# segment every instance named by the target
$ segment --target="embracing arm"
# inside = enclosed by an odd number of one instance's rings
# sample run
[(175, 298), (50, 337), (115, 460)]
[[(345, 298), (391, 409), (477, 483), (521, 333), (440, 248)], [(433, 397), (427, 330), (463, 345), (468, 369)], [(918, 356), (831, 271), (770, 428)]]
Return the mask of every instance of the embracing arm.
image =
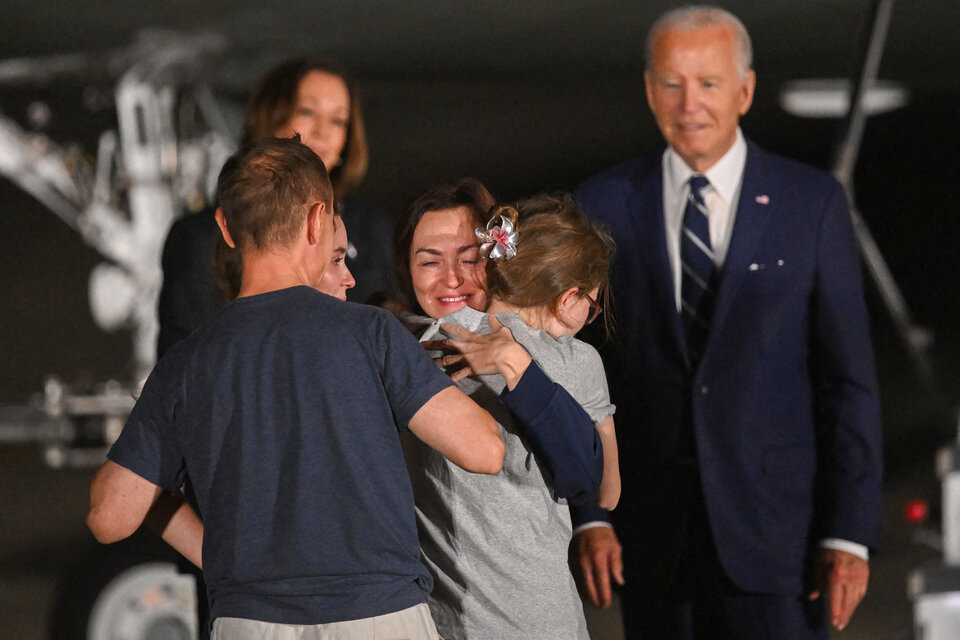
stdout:
[(501, 395), (501, 400), (519, 419), (530, 444), (536, 454), (547, 466), (553, 475), (555, 494), (561, 498), (566, 498), (571, 504), (590, 503), (596, 501), (604, 471), (604, 451), (600, 435), (589, 416), (578, 402), (560, 385), (553, 382), (535, 363), (531, 363), (514, 389), (506, 389)]
[(505, 453), (505, 445), (500, 435), (498, 423), (488, 413), (456, 387), (450, 386), (431, 397), (414, 415), (409, 422), (409, 430), (425, 443), (465, 470), (477, 473), (496, 474), (501, 470)]
[(202, 568), (203, 523), (196, 512), (187, 501), (183, 493), (172, 494), (162, 493), (145, 518), (145, 523), (172, 547), (197, 567)]
[(491, 334), (476, 334), (458, 326), (443, 324), (443, 330), (458, 339), (424, 343), (424, 347), (439, 348), (457, 353), (443, 357), (443, 365), (465, 362), (465, 366), (454, 374), (455, 379), (477, 374), (500, 373), (508, 384), (499, 398), (518, 418), (530, 445), (536, 455), (552, 472), (556, 497), (567, 499), (571, 504), (595, 502), (604, 471), (604, 453), (600, 434), (583, 408), (562, 386), (553, 382), (530, 357), (524, 348), (515, 341), (510, 331), (491, 315), (489, 319)]
[(597, 505), (605, 509), (611, 510), (615, 508), (619, 500), (621, 488), (617, 443), (613, 415), (604, 419), (596, 428), (603, 445), (603, 475), (601, 485), (597, 495)]
[(122, 540), (133, 534), (145, 522), (168, 543), (190, 561), (200, 568), (203, 526), (194, 510), (187, 504), (181, 493), (176, 497), (163, 494), (161, 488), (126, 468), (108, 459), (100, 469), (91, 484), (90, 493), (90, 510), (87, 517), (87, 525), (98, 541), (107, 544)]
[(135, 532), (143, 522), (148, 512), (160, 494), (161, 488), (124, 467), (108, 460), (100, 469), (91, 484), (90, 493), (90, 508), (87, 518), (87, 525), (98, 541), (108, 544), (127, 538)]

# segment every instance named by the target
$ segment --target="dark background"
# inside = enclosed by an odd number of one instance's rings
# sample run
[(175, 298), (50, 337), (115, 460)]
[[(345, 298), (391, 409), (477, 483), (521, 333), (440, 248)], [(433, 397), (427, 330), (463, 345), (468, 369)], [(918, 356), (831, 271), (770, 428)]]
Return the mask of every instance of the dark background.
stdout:
[[(79, 4), (71, 0), (5, 0), (0, 23), (0, 59), (75, 53), (107, 54), (132, 42), (138, 29), (160, 27), (192, 33), (206, 31), (224, 36), (229, 49), (206, 73), (218, 96), (239, 105), (260, 74), (290, 55), (321, 52), (341, 61), (356, 77), (362, 90), (372, 164), (360, 194), (392, 213), (422, 187), (441, 179), (473, 174), (502, 199), (512, 199), (545, 189), (568, 188), (600, 169), (657, 146), (661, 140), (646, 106), (642, 87), (643, 37), (652, 20), (674, 2), (539, 0), (516, 2), (385, 1), (326, 2), (285, 0), (134, 3), (118, 0)], [(890, 638), (910, 615), (903, 591), (910, 540), (897, 519), (898, 502), (918, 493), (937, 499), (931, 463), (934, 448), (955, 433), (960, 347), (960, 287), (953, 271), (960, 219), (957, 203), (960, 78), (960, 4), (954, 0), (900, 0), (895, 8), (879, 78), (901, 82), (912, 94), (907, 107), (869, 119), (855, 176), (857, 202), (918, 322), (933, 331), (931, 378), (919, 378), (873, 287), (868, 287), (883, 395), (888, 476), (888, 558), (902, 558), (896, 569), (875, 565), (874, 594), (886, 589), (895, 605), (875, 594), (874, 609), (897, 608), (900, 618), (889, 624)], [(128, 377), (130, 337), (123, 331), (107, 335), (92, 323), (86, 300), (87, 277), (101, 257), (52, 214), (5, 179), (0, 183), (0, 402), (22, 402), (40, 388), (45, 374), (56, 373), (71, 383)], [(754, 106), (742, 124), (747, 135), (768, 149), (828, 168), (839, 132), (839, 121), (800, 119), (781, 111), (776, 98), (788, 79), (845, 77), (856, 71), (872, 3), (868, 0), (742, 0), (723, 3), (744, 21), (753, 38), (758, 85)], [(38, 84), (0, 86), (0, 111), (24, 123), (26, 105), (40, 98), (54, 109), (48, 133), (62, 145), (73, 140), (91, 154), (100, 131), (114, 125), (111, 110), (91, 112), (81, 104), (85, 89), (110, 90), (105, 66), (91, 63), (88, 75)]]
[[(228, 43), (228, 51), (206, 73), (218, 96), (240, 105), (252, 83), (281, 58), (320, 51), (342, 61), (357, 76), (363, 95), (372, 156), (371, 169), (359, 194), (393, 212), (422, 187), (439, 179), (471, 175), (482, 179), (499, 198), (511, 199), (544, 189), (569, 188), (595, 171), (658, 145), (661, 140), (647, 109), (642, 89), (643, 39), (647, 26), (670, 2), (544, 0), (519, 2), (353, 2), (241, 1), (133, 3), (109, 0), (80, 7), (72, 2), (7, 0), (0, 28), (0, 59), (84, 52), (103, 54), (132, 42), (138, 29), (150, 27), (220, 34)], [(952, 189), (959, 165), (953, 156), (959, 120), (955, 106), (960, 94), (960, 5), (953, 0), (900, 1), (896, 6), (879, 77), (903, 83), (912, 93), (908, 107), (869, 119), (856, 173), (857, 201), (918, 321), (936, 330), (938, 341), (949, 340), (958, 316), (951, 257), (958, 224)], [(129, 337), (122, 332), (106, 335), (92, 324), (86, 302), (86, 279), (100, 257), (53, 215), (4, 179), (0, 183), (0, 401), (20, 401), (39, 388), (43, 375), (56, 372), (68, 380), (127, 376)], [(846, 77), (856, 70), (872, 3), (867, 0), (742, 1), (725, 4), (743, 19), (753, 37), (758, 84), (755, 106), (742, 123), (746, 134), (767, 148), (827, 168), (839, 130), (838, 121), (801, 119), (781, 111), (776, 97), (785, 80), (813, 77)], [(23, 122), (26, 104), (40, 98), (54, 108), (48, 133), (61, 144), (73, 140), (93, 154), (97, 135), (113, 123), (110, 110), (91, 113), (82, 104), (83, 91), (92, 87), (108, 93), (110, 86), (91, 63), (90, 74), (97, 82), (65, 77), (39, 86), (0, 86), (0, 111)]]

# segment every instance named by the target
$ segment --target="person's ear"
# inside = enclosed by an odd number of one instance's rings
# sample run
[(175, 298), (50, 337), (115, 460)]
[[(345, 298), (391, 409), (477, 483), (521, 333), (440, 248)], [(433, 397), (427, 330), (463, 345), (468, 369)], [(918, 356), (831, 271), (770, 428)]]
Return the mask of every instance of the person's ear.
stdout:
[(749, 110), (752, 104), (756, 83), (756, 76), (754, 70), (750, 69), (747, 73), (742, 85), (740, 100), (740, 106), (738, 112), (740, 116), (744, 116)]
[(569, 308), (572, 304), (576, 303), (579, 299), (578, 295), (579, 291), (578, 287), (574, 286), (565, 291), (561, 296), (560, 299), (559, 309), (565, 310)]
[(217, 207), (215, 214), (215, 218), (223, 238), (227, 245), (231, 248), (236, 248), (236, 246), (227, 227), (226, 221), (221, 207)]
[(644, 84), (645, 94), (650, 111), (655, 114), (656, 113), (653, 96), (653, 78), (650, 71), (645, 71), (643, 76), (644, 80)]
[(322, 235), (322, 225), (323, 215), (326, 209), (326, 205), (322, 202), (318, 202), (313, 205), (308, 212), (307, 221), (307, 240), (309, 244), (314, 245), (319, 243)]

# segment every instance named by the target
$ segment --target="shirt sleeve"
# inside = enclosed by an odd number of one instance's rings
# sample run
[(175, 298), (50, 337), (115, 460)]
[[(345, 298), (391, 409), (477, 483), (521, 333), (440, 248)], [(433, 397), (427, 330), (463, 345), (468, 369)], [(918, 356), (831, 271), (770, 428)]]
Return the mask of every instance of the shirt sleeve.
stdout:
[(850, 541), (836, 538), (827, 538), (821, 541), (819, 545), (821, 549), (829, 549), (847, 552), (860, 558), (865, 561), (869, 561), (869, 548), (864, 545)]
[(592, 526), (612, 526), (611, 512), (593, 504), (583, 504), (570, 506), (572, 524), (575, 530), (583, 530)]
[(577, 401), (561, 386), (551, 381), (535, 362), (531, 362), (513, 391), (505, 389), (500, 396), (505, 405), (516, 415), (534, 453), (548, 466), (553, 476), (555, 495), (573, 504), (593, 501), (599, 488), (603, 472), (603, 453), (600, 438), (592, 420)]
[(402, 431), (408, 430), (409, 421), (423, 405), (439, 392), (454, 384), (429, 358), (415, 337), (395, 318), (384, 310), (381, 315), (383, 322), (382, 326), (383, 354), (381, 376), (396, 421)]
[(185, 461), (177, 441), (175, 420), (176, 400), (167, 390), (168, 386), (163, 383), (164, 369), (158, 366), (147, 380), (139, 399), (133, 409), (119, 437), (108, 453), (107, 458), (169, 492), (177, 492), (183, 483), (185, 475)]
[(616, 408), (611, 401), (605, 371), (601, 357), (594, 347), (576, 339), (575, 344), (578, 352), (577, 360), (580, 364), (578, 371), (579, 379), (587, 383), (578, 389), (576, 398), (589, 415), (595, 424), (600, 424), (605, 419), (615, 413)]

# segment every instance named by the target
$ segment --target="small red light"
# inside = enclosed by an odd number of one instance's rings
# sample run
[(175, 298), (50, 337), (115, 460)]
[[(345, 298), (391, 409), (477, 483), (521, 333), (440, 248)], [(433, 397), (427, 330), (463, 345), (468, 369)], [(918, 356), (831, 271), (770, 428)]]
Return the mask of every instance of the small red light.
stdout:
[(929, 512), (927, 502), (921, 499), (915, 499), (908, 502), (904, 507), (903, 514), (906, 520), (912, 524), (920, 524), (926, 520)]

